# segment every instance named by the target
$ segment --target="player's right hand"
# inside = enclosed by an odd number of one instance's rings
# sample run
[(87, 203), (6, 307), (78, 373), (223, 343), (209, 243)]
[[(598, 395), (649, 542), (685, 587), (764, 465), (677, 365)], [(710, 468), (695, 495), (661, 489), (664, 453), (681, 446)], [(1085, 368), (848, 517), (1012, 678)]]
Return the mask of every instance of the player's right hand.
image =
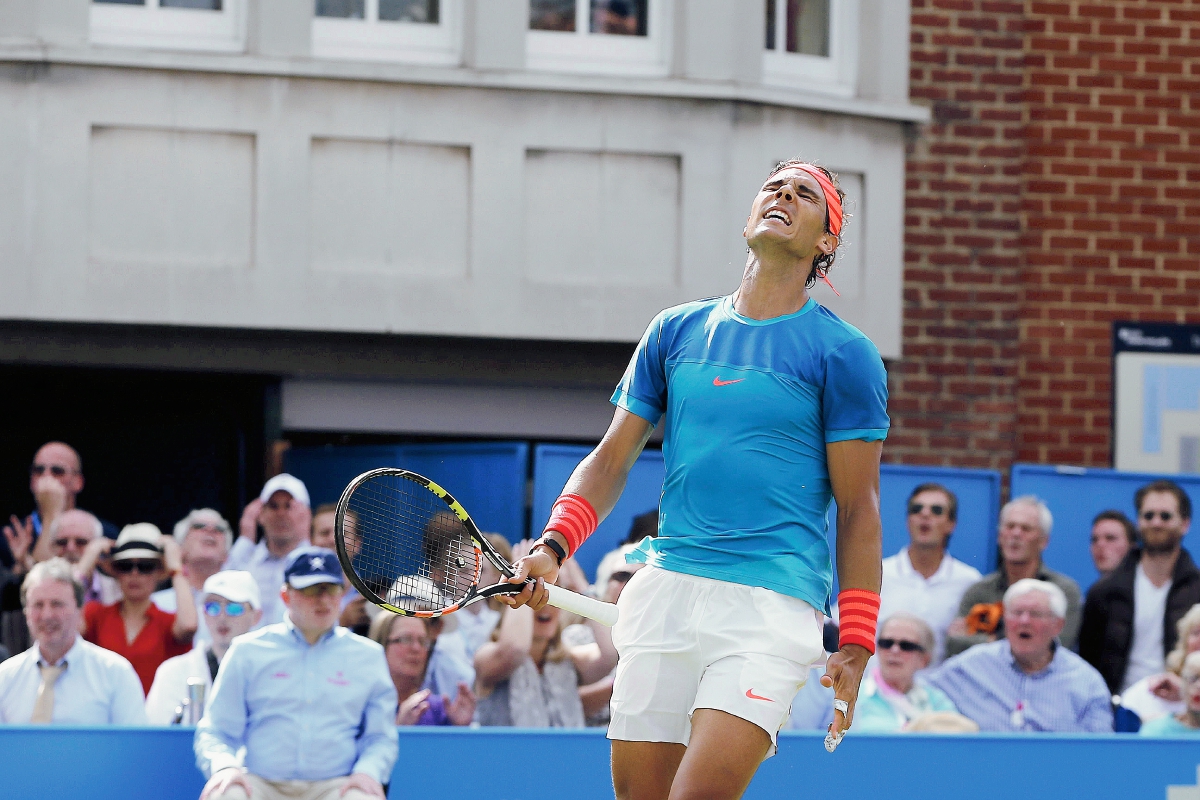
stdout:
[(527, 583), (526, 587), (518, 594), (510, 595), (499, 595), (498, 599), (512, 608), (528, 605), (536, 611), (544, 607), (548, 599), (548, 591), (545, 584), (557, 580), (559, 569), (556, 559), (542, 548), (530, 552), (534, 541), (526, 539), (513, 545), (514, 576), (507, 581), (514, 583)]

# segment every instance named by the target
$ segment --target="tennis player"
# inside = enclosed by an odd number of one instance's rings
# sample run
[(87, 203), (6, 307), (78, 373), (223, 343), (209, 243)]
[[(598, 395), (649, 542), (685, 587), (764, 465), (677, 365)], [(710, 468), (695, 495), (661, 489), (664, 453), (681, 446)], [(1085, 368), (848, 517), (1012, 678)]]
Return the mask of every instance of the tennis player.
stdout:
[(740, 287), (730, 296), (689, 303), (663, 311), (652, 321), (612, 399), (618, 409), (602, 442), (575, 469), (532, 553), (519, 561), (516, 580), (540, 579), (506, 603), (540, 608), (564, 558), (573, 553), (615, 505), (633, 464), (664, 414), (666, 475), (660, 507), (659, 537), (644, 539), (628, 559), (646, 563), (623, 592), (613, 638), (620, 655), (609, 731), (616, 796), (622, 800), (741, 797), (760, 763), (775, 752), (776, 734), (789, 715), (790, 704), (822, 650), (822, 610), (827, 609), (834, 579), (824, 520), (831, 496), (837, 500), (837, 553), (841, 639), (821, 682), (835, 689), (834, 741), (851, 723), (860, 680), (874, 646), (881, 577), (881, 529), (878, 490), (881, 448), (888, 429), (885, 371), (878, 351), (863, 334), (811, 299), (807, 290), (832, 266), (843, 224), (842, 194), (832, 173), (806, 162), (780, 163), (756, 195), (744, 231), (750, 250)]

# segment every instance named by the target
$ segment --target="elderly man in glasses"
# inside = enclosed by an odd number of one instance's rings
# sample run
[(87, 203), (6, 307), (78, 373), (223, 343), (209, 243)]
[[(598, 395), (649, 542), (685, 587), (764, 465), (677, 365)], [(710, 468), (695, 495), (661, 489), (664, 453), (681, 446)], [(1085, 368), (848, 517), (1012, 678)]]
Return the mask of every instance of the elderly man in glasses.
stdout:
[(909, 497), (907, 507), (907, 523), (910, 544), (882, 562), (881, 620), (900, 613), (911, 614), (923, 620), (933, 632), (934, 644), (928, 655), (933, 664), (942, 662), (946, 630), (953, 621), (964, 593), (983, 577), (977, 569), (950, 556), (947, 547), (957, 522), (957, 496), (946, 487), (936, 483), (924, 483), (914, 488)]
[[(209, 507), (192, 511), (174, 526), (173, 537), (179, 543), (182, 560), (182, 573), (191, 588), (195, 605), (200, 609), (206, 581), (221, 570), (233, 542), (232, 526), (217, 512)], [(177, 608), (177, 598), (174, 586), (153, 593), (152, 600), (158, 607), (167, 612), (175, 612)], [(210, 633), (208, 626), (199, 625), (193, 641), (193, 647), (200, 647), (208, 642)], [(255, 607), (261, 611), (261, 601)]]
[(244, 571), (229, 570), (213, 574), (204, 581), (198, 604), (207, 630), (206, 643), (197, 645), (187, 653), (166, 660), (159, 667), (145, 702), (147, 719), (152, 725), (168, 725), (182, 722), (182, 701), (189, 698), (189, 679), (200, 679), (205, 685), (205, 699), (209, 696), (220, 664), (235, 637), (247, 632), (257, 625), (261, 617), (261, 594), (253, 575)]
[(1168, 480), (1159, 480), (1138, 488), (1134, 498), (1142, 547), (1133, 549), (1114, 571), (1094, 584), (1087, 594), (1079, 642), (1079, 654), (1100, 671), (1113, 694), (1120, 694), (1142, 678), (1163, 672), (1166, 654), (1174, 648), (1179, 620), (1200, 598), (1200, 571), (1181, 543), (1191, 524), (1191, 498), (1178, 484)]

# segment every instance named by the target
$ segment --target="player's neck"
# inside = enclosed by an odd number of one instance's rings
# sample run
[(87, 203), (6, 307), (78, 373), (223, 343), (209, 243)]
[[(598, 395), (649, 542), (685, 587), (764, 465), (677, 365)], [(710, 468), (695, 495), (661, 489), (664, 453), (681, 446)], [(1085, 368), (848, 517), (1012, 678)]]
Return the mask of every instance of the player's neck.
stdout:
[(923, 546), (910, 544), (908, 551), (909, 558), (914, 570), (927, 579), (933, 576), (940, 567), (945, 552), (943, 547), (933, 546)]
[(805, 284), (808, 273), (798, 267), (795, 261), (773, 262), (752, 252), (748, 260), (740, 286), (734, 296), (734, 308), (742, 316), (758, 320), (771, 319), (800, 311), (809, 298)]

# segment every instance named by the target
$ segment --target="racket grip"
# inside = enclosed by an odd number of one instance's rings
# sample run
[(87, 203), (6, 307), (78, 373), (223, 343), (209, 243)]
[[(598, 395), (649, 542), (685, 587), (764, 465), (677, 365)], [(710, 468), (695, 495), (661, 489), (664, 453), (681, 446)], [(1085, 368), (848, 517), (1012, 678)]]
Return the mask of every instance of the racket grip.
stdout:
[(615, 624), (618, 618), (618, 607), (614, 604), (603, 602), (568, 590), (551, 584), (546, 584), (549, 594), (548, 603), (562, 610), (578, 614), (610, 627)]

